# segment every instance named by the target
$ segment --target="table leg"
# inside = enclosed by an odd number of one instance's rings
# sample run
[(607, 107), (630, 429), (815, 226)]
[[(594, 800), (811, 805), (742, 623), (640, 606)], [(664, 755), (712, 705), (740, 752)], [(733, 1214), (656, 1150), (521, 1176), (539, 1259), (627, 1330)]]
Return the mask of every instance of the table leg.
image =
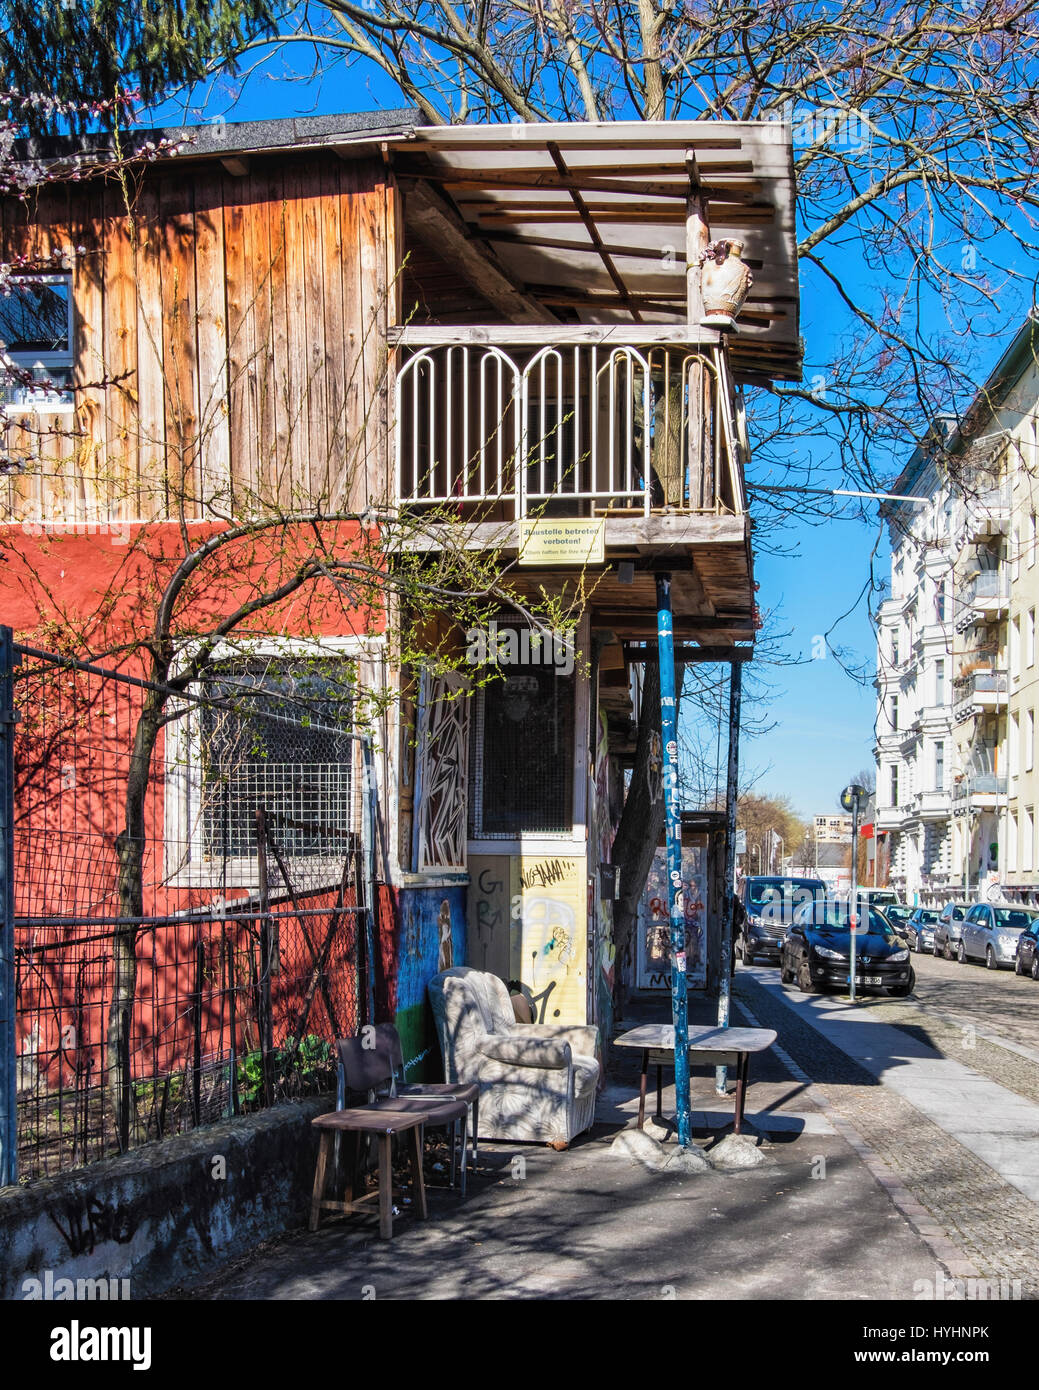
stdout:
[(641, 1131), (644, 1127), (646, 1092), (647, 1088), (648, 1060), (648, 1050), (643, 1049), (642, 1053), (639, 1108), (638, 1114), (637, 1127)]
[(384, 1239), (392, 1239), (393, 1217), (392, 1171), (392, 1136), (388, 1134), (378, 1135), (379, 1199), (380, 1236)]
[(310, 1232), (317, 1231), (320, 1220), (321, 1204), (323, 1198), (329, 1157), (334, 1135), (326, 1130), (321, 1132), (314, 1179), (309, 1225)]
[(735, 1114), (734, 1133), (738, 1135), (742, 1132), (742, 1123), (744, 1110), (746, 1083), (749, 1057), (749, 1053), (739, 1053), (738, 1058), (735, 1092)]
[(415, 1126), (409, 1132), (409, 1145), (411, 1156), (413, 1195), (413, 1203), (417, 1208), (419, 1219), (428, 1220), (428, 1211), (422, 1164), (423, 1154), (423, 1126)]

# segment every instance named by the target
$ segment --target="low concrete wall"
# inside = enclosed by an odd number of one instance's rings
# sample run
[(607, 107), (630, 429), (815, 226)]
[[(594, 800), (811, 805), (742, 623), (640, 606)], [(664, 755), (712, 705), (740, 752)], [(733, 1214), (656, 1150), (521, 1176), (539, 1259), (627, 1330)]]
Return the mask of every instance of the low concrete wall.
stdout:
[(309, 1121), (332, 1108), (331, 1096), (280, 1105), (264, 1112), (209, 1126), (66, 1174), (0, 1190), (0, 1297), (10, 1300), (26, 1297), (25, 1281), (50, 1272), (52, 1279), (129, 1279), (130, 1298), (154, 1296), (213, 1269), (275, 1235), (305, 1222), (313, 1179), (318, 1136)]

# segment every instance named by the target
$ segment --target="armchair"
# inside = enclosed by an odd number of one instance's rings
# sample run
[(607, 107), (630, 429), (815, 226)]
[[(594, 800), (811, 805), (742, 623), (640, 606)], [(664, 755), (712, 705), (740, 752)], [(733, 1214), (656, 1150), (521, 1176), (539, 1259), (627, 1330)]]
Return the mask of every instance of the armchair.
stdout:
[(479, 1083), (479, 1132), (481, 1139), (543, 1141), (561, 1149), (593, 1123), (599, 1070), (599, 1030), (591, 1026), (517, 1024), (506, 987), (496, 976), (467, 967), (454, 967), (436, 975), (426, 988), (431, 1002), (447, 1083)]

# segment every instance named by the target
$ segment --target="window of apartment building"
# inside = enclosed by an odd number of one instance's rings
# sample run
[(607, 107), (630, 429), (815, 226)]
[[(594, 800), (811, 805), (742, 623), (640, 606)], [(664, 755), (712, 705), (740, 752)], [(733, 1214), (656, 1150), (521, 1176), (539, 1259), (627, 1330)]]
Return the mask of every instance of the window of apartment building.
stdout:
[(7, 281), (7, 291), (0, 299), (0, 350), (16, 371), (3, 373), (3, 404), (11, 408), (51, 410), (72, 407), (73, 306), (71, 273), (14, 275)]
[(1028, 611), (1025, 621), (1025, 664), (1029, 667), (1033, 667), (1035, 660), (1035, 607)]
[(1025, 713), (1024, 726), (1023, 751), (1023, 763), (1024, 771), (1031, 771), (1033, 767), (1034, 755), (1034, 710), (1030, 709)]
[(899, 806), (899, 770), (897, 765), (892, 765), (890, 769), (890, 803), (893, 808)]
[(1015, 812), (1009, 812), (1007, 819), (1006, 867), (1009, 872), (1016, 872), (1018, 863), (1018, 829), (1017, 818)]
[(890, 703), (889, 716), (891, 731), (898, 731), (898, 696), (890, 696)]
[(891, 637), (891, 661), (893, 666), (897, 667), (899, 663), (899, 636), (897, 632), (892, 632)]
[(942, 739), (935, 743), (934, 778), (934, 789), (940, 792), (945, 790), (945, 743)]
[(946, 619), (946, 584), (945, 580), (941, 580), (936, 583), (935, 600), (935, 609), (936, 621), (943, 623)]
[(1009, 666), (1011, 678), (1016, 679), (1020, 674), (1021, 648), (1021, 631), (1019, 618), (1015, 617), (1010, 624), (1010, 639)]
[(1034, 860), (1034, 816), (1032, 807), (1025, 807), (1021, 819), (1021, 849), (1020, 866), (1023, 873), (1033, 870)]
[(1019, 718), (1016, 713), (1011, 713), (1008, 723), (1008, 775), (1012, 778), (1017, 776), (1020, 770), (1020, 731)]
[(1013, 528), (1011, 553), (1012, 557), (1012, 577), (1015, 581), (1019, 579), (1020, 573), (1021, 547), (1022, 549), (1021, 533), (1019, 525), (1015, 524)]
[(502, 667), (502, 676), (487, 683), (476, 693), (472, 724), (472, 755), (470, 761), (469, 829), (471, 838), (511, 838), (522, 833), (557, 834), (573, 831), (574, 727), (575, 676), (557, 674), (554, 667), (531, 666)]
[(1037, 529), (1037, 519), (1035, 511), (1031, 511), (1028, 520), (1028, 528), (1027, 532), (1028, 538), (1026, 557), (1028, 569), (1035, 565), (1036, 553)]
[(251, 866), (256, 856), (256, 812), (260, 807), (293, 823), (278, 830), (286, 856), (311, 856), (327, 852), (328, 832), (351, 833), (358, 831), (354, 769), (356, 740), (352, 736), (357, 664), (339, 656), (328, 658), (289, 654), (266, 658), (236, 658), (218, 663), (199, 692), (206, 700), (197, 710), (169, 769), (171, 780), (187, 772), (186, 796), (192, 808), (182, 860), (211, 865), (216, 871), (230, 860)]
[(944, 704), (946, 696), (945, 691), (945, 659), (938, 659), (935, 664), (935, 701), (936, 705), (940, 706)]

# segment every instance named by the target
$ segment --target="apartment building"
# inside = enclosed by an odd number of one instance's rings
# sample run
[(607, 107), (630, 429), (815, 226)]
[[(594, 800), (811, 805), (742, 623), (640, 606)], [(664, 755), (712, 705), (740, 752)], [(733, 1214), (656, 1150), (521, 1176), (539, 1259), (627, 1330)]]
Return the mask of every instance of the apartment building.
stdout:
[(876, 798), (877, 874), (913, 901), (944, 895), (954, 870), (951, 850), (953, 589), (956, 517), (953, 490), (942, 474), (939, 448), (919, 448), (891, 489), (894, 493), (926, 498), (926, 503), (892, 502), (885, 506), (891, 546), (891, 596), (878, 609), (877, 705), (876, 732), (877, 783)]
[(1036, 555), (1039, 380), (1036, 364), (1039, 324), (1031, 315), (1023, 323), (960, 422), (940, 425), (915, 453), (891, 491), (927, 499), (924, 503), (894, 501), (885, 507), (891, 540), (891, 596), (878, 610), (878, 820), (882, 873), (911, 900), (938, 901), (953, 894), (1039, 901), (1039, 783), (1035, 731), (1039, 705), (1039, 658), (1036, 651), (1039, 572)]

